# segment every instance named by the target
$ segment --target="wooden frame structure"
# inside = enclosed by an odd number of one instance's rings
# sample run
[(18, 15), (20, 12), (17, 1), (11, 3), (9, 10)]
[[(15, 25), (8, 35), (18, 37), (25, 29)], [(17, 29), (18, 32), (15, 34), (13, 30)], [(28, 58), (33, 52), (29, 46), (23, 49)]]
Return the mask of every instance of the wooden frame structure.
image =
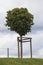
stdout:
[(22, 43), (25, 42), (30, 42), (30, 56), (32, 59), (32, 38), (28, 37), (22, 37), (22, 41), (19, 36), (18, 38), (17, 36), (18, 46), (18, 58), (22, 58), (23, 57), (22, 48)]

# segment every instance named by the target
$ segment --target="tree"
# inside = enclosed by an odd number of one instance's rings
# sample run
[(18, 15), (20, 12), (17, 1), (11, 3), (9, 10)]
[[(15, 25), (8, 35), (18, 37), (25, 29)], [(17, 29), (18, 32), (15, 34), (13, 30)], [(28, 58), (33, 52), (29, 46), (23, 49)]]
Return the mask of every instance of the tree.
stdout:
[(9, 30), (10, 29), (12, 31), (13, 31), (17, 32), (20, 36), (20, 37), (22, 41), (22, 36), (26, 34), (28, 34), (26, 33), (31, 31), (31, 28), (34, 23), (33, 22), (33, 18), (34, 18), (32, 14), (29, 12), (28, 12), (27, 8), (15, 8), (9, 11), (7, 11), (6, 23), (6, 27), (7, 25)]

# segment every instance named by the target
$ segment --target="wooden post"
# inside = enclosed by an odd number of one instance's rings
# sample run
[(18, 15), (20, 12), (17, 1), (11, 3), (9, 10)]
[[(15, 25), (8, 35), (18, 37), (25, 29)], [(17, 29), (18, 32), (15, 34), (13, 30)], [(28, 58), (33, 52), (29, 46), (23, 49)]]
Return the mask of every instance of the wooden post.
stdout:
[(22, 35), (21, 37), (21, 59), (22, 57)]
[[(23, 37), (21, 36), (22, 37), (17, 37), (18, 45), (18, 58), (22, 58), (23, 57), (22, 46), (23, 41), (24, 42), (30, 42), (30, 55), (32, 59), (32, 38)], [(25, 39), (22, 39), (23, 38)], [(29, 41), (28, 40), (29, 38)], [(25, 41), (25, 40), (26, 40), (27, 41)]]
[(18, 58), (22, 58), (22, 38), (21, 36), (19, 40), (19, 37), (17, 37), (18, 45)]
[(9, 48), (7, 48), (7, 56), (9, 59)]
[(32, 39), (30, 39), (30, 55), (32, 59)]
[(20, 57), (19, 48), (19, 38), (17, 36), (18, 46), (18, 59)]

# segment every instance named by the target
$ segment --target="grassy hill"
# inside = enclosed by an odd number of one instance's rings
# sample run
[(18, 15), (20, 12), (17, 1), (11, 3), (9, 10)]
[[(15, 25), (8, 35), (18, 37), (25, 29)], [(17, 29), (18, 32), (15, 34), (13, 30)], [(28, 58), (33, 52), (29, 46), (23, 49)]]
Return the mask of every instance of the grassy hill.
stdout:
[(23, 59), (11, 58), (0, 58), (0, 65), (43, 65), (43, 59), (34, 59), (36, 58), (30, 59), (31, 58), (27, 59)]

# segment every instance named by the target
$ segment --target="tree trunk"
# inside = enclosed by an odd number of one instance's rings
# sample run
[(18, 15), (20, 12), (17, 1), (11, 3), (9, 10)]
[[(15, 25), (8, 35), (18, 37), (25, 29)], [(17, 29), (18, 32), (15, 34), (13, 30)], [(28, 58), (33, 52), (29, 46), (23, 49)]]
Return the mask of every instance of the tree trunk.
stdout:
[(20, 55), (22, 59), (22, 36), (20, 36), (20, 41), (21, 39), (20, 44)]

